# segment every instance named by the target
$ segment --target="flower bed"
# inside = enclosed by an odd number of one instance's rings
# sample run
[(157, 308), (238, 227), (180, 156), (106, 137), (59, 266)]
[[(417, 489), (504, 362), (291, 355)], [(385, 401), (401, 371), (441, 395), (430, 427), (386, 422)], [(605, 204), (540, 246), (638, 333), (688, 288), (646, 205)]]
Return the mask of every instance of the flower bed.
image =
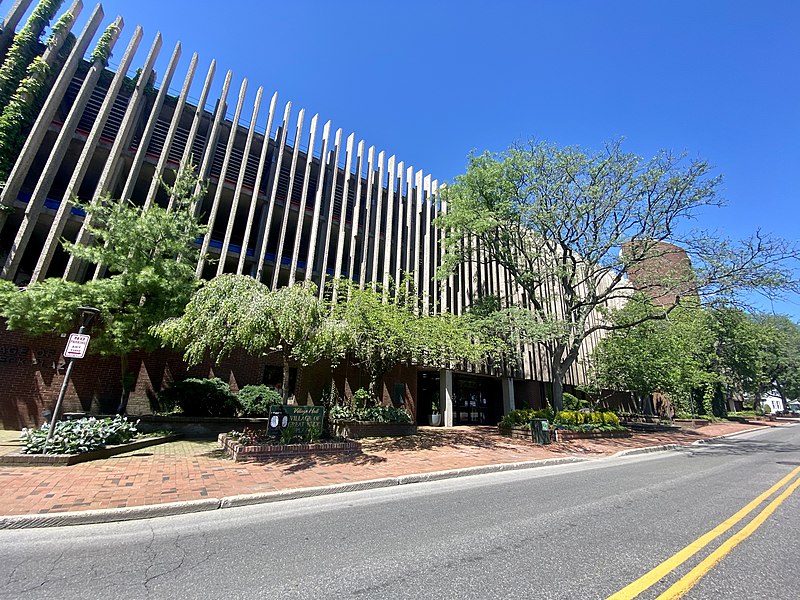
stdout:
[(218, 438), (220, 444), (228, 456), (236, 462), (261, 460), (270, 458), (330, 453), (353, 453), (361, 451), (361, 444), (353, 441), (333, 442), (317, 442), (285, 445), (277, 444), (267, 444), (248, 446), (241, 444), (238, 438), (225, 434), (220, 434)]

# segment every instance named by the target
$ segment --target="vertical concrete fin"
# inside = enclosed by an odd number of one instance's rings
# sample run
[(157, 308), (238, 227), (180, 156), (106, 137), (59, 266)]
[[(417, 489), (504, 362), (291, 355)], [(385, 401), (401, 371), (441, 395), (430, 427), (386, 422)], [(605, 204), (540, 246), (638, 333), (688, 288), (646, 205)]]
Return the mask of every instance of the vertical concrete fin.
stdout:
[[(101, 5), (98, 4), (90, 17), (58, 75), (39, 113), (7, 179), (6, 184), (0, 195), (0, 204), (11, 207), (16, 199), (62, 99), (74, 75), (82, 61), (85, 53), (104, 15)], [(6, 211), (0, 210), (0, 231), (3, 227), (7, 215)]]
[[(159, 117), (181, 54), (181, 45), (179, 41), (175, 46), (160, 87), (146, 124), (130, 169), (121, 197), (122, 202), (132, 199), (133, 191), (139, 176), (142, 165)], [(165, 140), (165, 147), (161, 149), (163, 155), (168, 155), (168, 148)]]
[[(266, 166), (267, 157), (269, 156), (270, 134), (275, 112), (278, 95), (276, 91), (271, 98), (267, 123), (258, 164), (257, 171), (252, 194), (243, 238), (242, 249), (237, 267), (237, 274), (243, 274), (252, 230), (255, 224), (256, 209), (259, 203), (260, 189), (263, 176)], [(257, 236), (256, 247), (260, 247), (262, 231), (257, 230)]]
[(378, 155), (378, 163), (377, 170), (378, 174), (375, 219), (375, 229), (374, 227), (375, 236), (373, 242), (373, 259), (371, 279), (373, 289), (375, 290), (378, 282), (379, 264), (381, 246), (382, 220), (383, 218), (382, 213), (384, 200), (383, 197), (383, 189), (385, 177), (384, 163), (385, 157), (385, 152), (381, 151)]
[[(277, 289), (278, 285), (288, 225), (288, 221), (291, 209), (297, 164), (300, 152), (299, 146), (302, 133), (304, 119), (305, 109), (301, 109), (298, 115), (296, 130), (294, 140), (288, 187), (283, 213), (278, 243), (275, 255), (275, 268), (273, 272), (272, 285), (272, 289)], [(298, 214), (298, 218), (299, 222), (298, 227), (302, 222), (302, 214)]]
[[(265, 265), (267, 248), (270, 237), (270, 231), (274, 215), (279, 181), (285, 149), (292, 103), (287, 101), (284, 112), (277, 149), (277, 158), (271, 182), (271, 191), (266, 209), (267, 211), (265, 224), (262, 230), (262, 237), (256, 267), (256, 278), (259, 282), (263, 281), (264, 269)], [(279, 269), (280, 265), (276, 262), (275, 268)]]
[[(331, 121), (327, 121), (323, 128), (319, 175), (315, 195), (314, 207), (311, 232), (309, 239), (309, 245), (306, 263), (305, 280), (308, 281), (312, 280), (316, 250), (323, 192), (325, 184), (326, 164)], [(324, 290), (320, 284), (319, 294), (321, 298)]]
[[(220, 127), (225, 115), (227, 98), (229, 91), (232, 78), (232, 71), (228, 69), (223, 85), (222, 91), (217, 103), (210, 131), (203, 149), (202, 161), (197, 172), (197, 176), (198, 180), (193, 193), (196, 198), (199, 195), (205, 183), (209, 176), (216, 148)], [(194, 211), (196, 215), (201, 211), (202, 200), (198, 198), (194, 204)], [(204, 103), (200, 103), (198, 107), (198, 112), (197, 116), (198, 120), (202, 117)], [(209, 70), (209, 75), (213, 76), (211, 72), (215, 65), (212, 61), (212, 69)], [(191, 147), (187, 146), (187, 151), (191, 156)], [(211, 234), (210, 230), (206, 235), (206, 237)], [(185, 164), (181, 166), (185, 168)]]
[[(344, 254), (346, 226), (346, 221), (348, 205), (349, 191), (351, 184), (352, 173), (351, 172), (354, 142), (354, 133), (351, 133), (346, 140), (346, 148), (343, 191), (340, 215), (339, 228), (337, 240), (337, 250), (334, 265), (334, 281), (338, 280), (342, 274), (342, 264), (344, 260)], [(336, 297), (336, 288), (334, 283), (333, 303), (335, 303)]]
[[(355, 199), (351, 229), (350, 249), (347, 274), (348, 279), (352, 282), (354, 278), (355, 259), (358, 251), (359, 246), (358, 241), (360, 232), (361, 201), (363, 189), (362, 181), (363, 161), (365, 143), (363, 139), (358, 142), (357, 151), (356, 170), (355, 174), (356, 188)], [(363, 253), (363, 237), (362, 239), (361, 248)]]
[(323, 295), (327, 276), (327, 266), (329, 259), (330, 250), (335, 203), (336, 190), (338, 182), (339, 165), (341, 145), (342, 129), (338, 128), (335, 135), (333, 157), (329, 167), (331, 171), (331, 179), (329, 189), (329, 194), (326, 226), (325, 233), (323, 257), (320, 272), (320, 298)]
[(289, 281), (289, 286), (293, 285), (295, 281), (299, 258), (300, 246), (305, 223), (305, 217), (310, 176), (314, 158), (313, 154), (315, 145), (316, 132), (318, 119), (318, 114), (315, 114), (311, 121), (309, 136), (308, 149), (306, 155), (306, 160), (300, 204), (298, 215), (298, 226), (295, 234), (295, 238), (290, 268)]
[(10, 46), (14, 36), (16, 27), (31, 4), (32, 0), (17, 0), (5, 17), (2, 23), (0, 33), (0, 53)]
[[(257, 90), (256, 97), (254, 103), (253, 110), (242, 158), (227, 225), (221, 250), (217, 271), (217, 275), (224, 273), (225, 262), (228, 254), (235, 221), (243, 186), (255, 131), (258, 116), (263, 94), (263, 87), (260, 86)], [(246, 253), (246, 240), (241, 247), (240, 253)]]
[(370, 146), (368, 152), (366, 209), (365, 218), (365, 230), (360, 270), (359, 287), (363, 289), (367, 282), (369, 264), (371, 264), (370, 257), (372, 252), (374, 252), (374, 229), (372, 223), (372, 203), (375, 171), (374, 168), (375, 146)]
[[(196, 277), (201, 278), (205, 264), (205, 260), (214, 231), (214, 227), (219, 211), (225, 181), (233, 150), (247, 88), (248, 81), (245, 77), (241, 84), (234, 115), (226, 145), (223, 161), (217, 183), (216, 190), (207, 222), (207, 231), (204, 236), (196, 269)], [(233, 219), (234, 215), (229, 215), (229, 219)]]
[(384, 246), (384, 257), (382, 283), (384, 297), (388, 296), (391, 277), (391, 261), (396, 239), (394, 235), (394, 225), (393, 221), (394, 215), (395, 193), (395, 168), (396, 158), (394, 154), (388, 159), (387, 172), (387, 202), (386, 225), (386, 232), (385, 237), (387, 242)]

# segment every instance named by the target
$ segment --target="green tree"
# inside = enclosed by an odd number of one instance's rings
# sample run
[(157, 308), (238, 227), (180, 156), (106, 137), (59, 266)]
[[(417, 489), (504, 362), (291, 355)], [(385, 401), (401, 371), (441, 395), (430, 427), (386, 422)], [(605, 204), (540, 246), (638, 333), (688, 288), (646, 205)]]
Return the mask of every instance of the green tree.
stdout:
[(761, 352), (763, 371), (763, 380), (762, 391), (769, 391), (773, 389), (778, 392), (786, 409), (787, 400), (797, 399), (800, 395), (800, 326), (786, 315), (763, 315), (754, 318), (755, 323), (763, 332)]
[[(648, 161), (622, 151), (619, 143), (609, 144), (602, 152), (591, 154), (576, 148), (559, 148), (547, 143), (531, 143), (510, 148), (502, 154), (472, 155), (466, 172), (444, 191), (449, 210), (438, 221), (445, 235), (446, 252), (439, 276), (446, 276), (456, 265), (481, 254), (505, 268), (517, 285), (524, 289), (532, 316), (555, 333), (543, 345), (548, 357), (555, 409), (561, 409), (564, 376), (577, 359), (585, 339), (596, 334), (636, 324), (616, 325), (599, 317), (599, 309), (609, 309), (628, 298), (635, 288), (628, 275), (636, 275), (638, 289), (674, 291), (683, 296), (736, 298), (741, 290), (758, 290), (770, 293), (798, 289), (794, 271), (797, 255), (796, 245), (759, 233), (741, 243), (733, 243), (706, 233), (687, 232), (687, 221), (707, 207), (722, 205), (717, 193), (719, 182), (706, 162), (660, 152)], [(676, 250), (665, 241), (687, 250), (692, 261), (691, 268), (647, 269)]]
[[(65, 249), (77, 258), (107, 266), (110, 277), (81, 284), (53, 278), (38, 282), (25, 289), (5, 294), (1, 315), (6, 318), (9, 329), (22, 329), (33, 335), (68, 331), (73, 325), (78, 307), (86, 304), (100, 309), (100, 319), (93, 326), (90, 350), (103, 356), (119, 356), (121, 365), (122, 391), (118, 412), (125, 412), (133, 380), (128, 368), (128, 355), (135, 350), (152, 350), (159, 346), (159, 341), (151, 331), (152, 327), (170, 317), (181, 314), (197, 284), (194, 275), (197, 253), (195, 242), (204, 230), (195, 217), (191, 208), (194, 198), (182, 195), (172, 212), (155, 206), (146, 210), (128, 203), (121, 203), (108, 197), (99, 202), (83, 206), (91, 220), (89, 230), (97, 242), (91, 247), (64, 242)], [(174, 189), (186, 189), (191, 183), (179, 179)], [(193, 169), (189, 169), (182, 177), (194, 181)]]
[(397, 364), (416, 360), (427, 365), (445, 367), (460, 361), (477, 361), (483, 358), (487, 351), (487, 343), (474, 334), (466, 320), (449, 314), (429, 316), (420, 316), (418, 301), (408, 281), (401, 282), (397, 289), (398, 294), (385, 293), (379, 286), (374, 289), (369, 286), (362, 289), (348, 281), (341, 281), (336, 283), (340, 300), (335, 308), (334, 315), (343, 325), (347, 341), (348, 352), (370, 377), (369, 392), (372, 401), (379, 404), (382, 396), (380, 385), (387, 372)]
[[(608, 320), (617, 327), (601, 341), (592, 355), (592, 372), (593, 386), (600, 389), (629, 390), (635, 394), (641, 411), (646, 412), (648, 398), (655, 392), (667, 393), (678, 412), (698, 412), (694, 400), (695, 391), (704, 392), (715, 379), (709, 369), (709, 357), (713, 348), (713, 338), (707, 322), (707, 316), (700, 306), (679, 307), (669, 312), (662, 307), (656, 307), (645, 294), (637, 294), (621, 309), (611, 314)], [(638, 323), (628, 328), (627, 323)]]
[(199, 364), (207, 353), (215, 363), (237, 349), (257, 354), (280, 351), (283, 362), (283, 377), (282, 400), (287, 403), (289, 396), (290, 361), (295, 360), (306, 366), (326, 356), (335, 364), (343, 352), (340, 329), (328, 316), (323, 304), (318, 298), (313, 284), (301, 283), (274, 291), (249, 276), (225, 274), (216, 277), (203, 285), (192, 297), (183, 315), (168, 320), (154, 328), (154, 332), (165, 343), (184, 349), (184, 359), (190, 364)]

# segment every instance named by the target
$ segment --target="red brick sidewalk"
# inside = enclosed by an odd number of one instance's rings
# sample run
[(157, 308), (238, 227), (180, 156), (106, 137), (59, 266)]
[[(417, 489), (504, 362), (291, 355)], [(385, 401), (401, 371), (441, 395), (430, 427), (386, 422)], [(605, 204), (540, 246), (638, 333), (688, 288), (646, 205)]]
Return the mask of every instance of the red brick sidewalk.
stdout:
[[(721, 422), (692, 431), (639, 434), (626, 438), (574, 441), (542, 446), (499, 436), (494, 428), (420, 428), (418, 435), (412, 437), (364, 440), (363, 453), (354, 455), (283, 458), (261, 463), (235, 463), (225, 458), (215, 442), (179, 441), (101, 460), (68, 467), (0, 467), (0, 516), (129, 507), (326, 485), (486, 465), (565, 457), (595, 457), (613, 454), (621, 450), (666, 444), (687, 444), (700, 439), (752, 429), (753, 425)], [(0, 452), (10, 450), (9, 434), (0, 438)]]

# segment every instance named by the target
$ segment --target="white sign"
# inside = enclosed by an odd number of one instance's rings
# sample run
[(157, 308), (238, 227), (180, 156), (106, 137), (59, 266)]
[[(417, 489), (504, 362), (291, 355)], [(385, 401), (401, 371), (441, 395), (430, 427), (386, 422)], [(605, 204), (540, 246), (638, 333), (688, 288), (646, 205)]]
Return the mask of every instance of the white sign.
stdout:
[(63, 354), (65, 358), (84, 358), (90, 339), (90, 335), (74, 333), (70, 334), (66, 348)]

